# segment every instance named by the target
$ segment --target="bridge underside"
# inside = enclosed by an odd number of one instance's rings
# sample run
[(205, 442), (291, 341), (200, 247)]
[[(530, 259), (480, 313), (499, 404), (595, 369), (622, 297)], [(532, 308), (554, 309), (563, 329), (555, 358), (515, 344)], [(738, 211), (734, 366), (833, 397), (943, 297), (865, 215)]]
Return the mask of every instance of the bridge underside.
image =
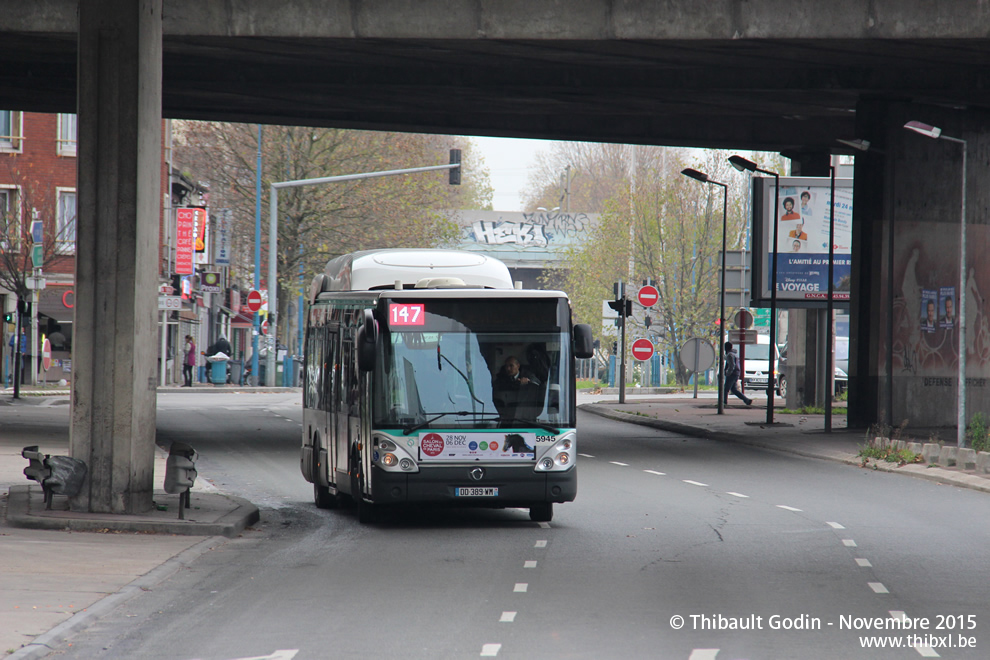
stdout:
[[(964, 108), (990, 108), (990, 40), (870, 39), (663, 40), (375, 39), (166, 36), (163, 45), (163, 112), (166, 117), (404, 131), (800, 152), (840, 150), (836, 139), (854, 136), (856, 104), (863, 98)], [(76, 38), (64, 35), (6, 34), (0, 43), (0, 107), (42, 111), (76, 110)]]

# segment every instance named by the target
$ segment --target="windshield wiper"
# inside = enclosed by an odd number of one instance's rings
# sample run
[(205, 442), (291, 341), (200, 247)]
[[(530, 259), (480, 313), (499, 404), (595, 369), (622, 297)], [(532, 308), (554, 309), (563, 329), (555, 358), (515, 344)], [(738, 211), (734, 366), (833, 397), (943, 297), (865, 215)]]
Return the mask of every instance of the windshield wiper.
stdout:
[(466, 416), (490, 416), (497, 417), (499, 413), (490, 412), (452, 411), (451, 412), (431, 413), (426, 413), (434, 416), (420, 423), (408, 425), (402, 429), (405, 436), (431, 424), (438, 419), (447, 415)]

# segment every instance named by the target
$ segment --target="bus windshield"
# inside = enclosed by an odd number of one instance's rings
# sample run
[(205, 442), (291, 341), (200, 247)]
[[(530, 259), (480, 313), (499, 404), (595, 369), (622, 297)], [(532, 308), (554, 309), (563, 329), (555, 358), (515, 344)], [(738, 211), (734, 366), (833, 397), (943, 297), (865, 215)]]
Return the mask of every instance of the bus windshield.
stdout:
[(374, 382), (374, 423), (377, 428), (427, 428), (574, 427), (574, 404), (571, 398), (571, 364), (568, 308), (563, 298), (499, 300), (463, 299), (428, 299), (387, 303), (389, 317), (382, 331), (382, 353), (377, 361)]

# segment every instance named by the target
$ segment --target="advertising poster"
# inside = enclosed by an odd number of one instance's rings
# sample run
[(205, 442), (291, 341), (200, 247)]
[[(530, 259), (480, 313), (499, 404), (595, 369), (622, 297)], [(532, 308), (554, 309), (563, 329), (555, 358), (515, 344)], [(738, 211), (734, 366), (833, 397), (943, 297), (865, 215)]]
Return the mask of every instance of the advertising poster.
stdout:
[(176, 218), (176, 256), (175, 273), (181, 275), (191, 275), (193, 271), (194, 237), (195, 233), (195, 222), (194, 209), (188, 208), (178, 208)]
[[(774, 274), (771, 266), (774, 252), (774, 203), (777, 202), (776, 255), (777, 302), (801, 301), (804, 306), (814, 306), (814, 301), (827, 302), (828, 286), (831, 198), (830, 180), (826, 178), (803, 178), (781, 177), (779, 199), (775, 195), (773, 178), (754, 179), (755, 195), (754, 235), (763, 248), (758, 256), (760, 273), (754, 267), (754, 282), (759, 281), (764, 284), (756, 293), (762, 297), (764, 303), (770, 299)], [(833, 283), (834, 302), (848, 302), (851, 285), (852, 193), (852, 179), (837, 179), (835, 183)]]
[(420, 434), (420, 460), (426, 461), (431, 460), (507, 460), (516, 459), (535, 460), (536, 434), (531, 432), (503, 433), (489, 433), (446, 431), (435, 431)]
[(933, 333), (937, 327), (938, 310), (937, 291), (926, 289), (921, 290), (921, 317), (920, 322), (922, 332)]
[(939, 315), (939, 327), (944, 330), (952, 330), (955, 326), (955, 286), (944, 286), (939, 289), (939, 300), (938, 305)]

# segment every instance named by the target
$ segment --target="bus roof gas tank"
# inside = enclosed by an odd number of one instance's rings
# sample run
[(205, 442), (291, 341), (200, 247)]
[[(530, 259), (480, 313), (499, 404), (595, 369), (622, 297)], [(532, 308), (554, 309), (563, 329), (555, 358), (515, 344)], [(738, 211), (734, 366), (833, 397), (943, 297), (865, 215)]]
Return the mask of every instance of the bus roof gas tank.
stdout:
[[(460, 251), (432, 249), (365, 250), (329, 260), (323, 273), (314, 278), (311, 294), (313, 298), (323, 291), (353, 291), (398, 288), (397, 282), (404, 288), (464, 288), (513, 289), (513, 282), (507, 267), (500, 261), (482, 254)], [(420, 284), (425, 280), (431, 283), (426, 285)]]

